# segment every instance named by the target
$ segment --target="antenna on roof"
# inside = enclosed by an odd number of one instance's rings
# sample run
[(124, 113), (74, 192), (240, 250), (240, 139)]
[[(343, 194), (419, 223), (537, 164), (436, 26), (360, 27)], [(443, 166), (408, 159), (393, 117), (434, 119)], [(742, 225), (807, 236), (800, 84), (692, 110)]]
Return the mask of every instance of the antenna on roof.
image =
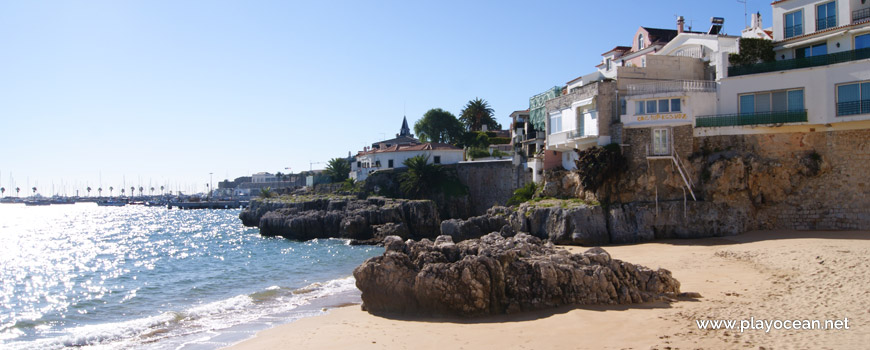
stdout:
[(747, 15), (747, 4), (748, 0), (735, 0), (739, 3), (742, 3), (744, 6), (744, 20), (745, 28), (748, 28)]

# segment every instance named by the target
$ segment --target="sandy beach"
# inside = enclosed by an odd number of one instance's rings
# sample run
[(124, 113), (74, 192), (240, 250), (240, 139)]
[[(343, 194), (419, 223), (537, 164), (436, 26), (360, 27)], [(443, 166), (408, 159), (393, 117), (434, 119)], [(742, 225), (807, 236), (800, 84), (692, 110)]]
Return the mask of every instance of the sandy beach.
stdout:
[[(691, 240), (672, 240), (634, 245), (604, 247), (615, 258), (642, 265), (669, 269), (682, 284), (681, 291), (701, 293), (701, 298), (670, 303), (651, 303), (635, 305), (569, 307), (545, 311), (476, 319), (431, 319), (385, 318), (368, 314), (355, 305), (333, 309), (325, 315), (305, 319), (261, 332), (256, 337), (230, 347), (236, 350), (261, 349), (653, 349), (782, 349), (862, 349), (870, 342), (870, 260), (870, 231), (856, 232), (754, 232), (732, 237)], [(732, 319), (738, 322), (751, 319), (759, 320), (819, 320), (823, 326), (826, 320), (848, 320), (849, 329), (831, 330), (820, 329), (810, 330), (699, 330), (696, 320)], [(581, 247), (566, 247), (576, 253), (586, 249)]]

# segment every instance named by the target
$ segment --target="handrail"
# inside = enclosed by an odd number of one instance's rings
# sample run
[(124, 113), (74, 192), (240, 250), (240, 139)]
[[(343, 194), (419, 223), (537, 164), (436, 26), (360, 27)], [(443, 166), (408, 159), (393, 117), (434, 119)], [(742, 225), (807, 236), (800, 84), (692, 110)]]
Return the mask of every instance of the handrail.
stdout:
[(866, 8), (862, 9), (856, 10), (852, 12), (852, 23), (853, 23), (864, 20), (870, 18), (870, 8)]
[(644, 83), (632, 84), (627, 86), (625, 94), (628, 96), (646, 94), (674, 92), (716, 92), (716, 82), (705, 80), (668, 80), (666, 81), (660, 81)]
[(743, 75), (763, 73), (787, 70), (821, 66), (833, 64), (853, 61), (870, 58), (870, 48), (859, 49), (815, 56), (767, 62), (750, 65), (733, 66), (728, 68), (728, 76), (731, 77)]
[(800, 110), (756, 113), (732, 114), (712, 115), (696, 117), (696, 127), (712, 127), (735, 126), (750, 125), (773, 124), (807, 122), (807, 109)]

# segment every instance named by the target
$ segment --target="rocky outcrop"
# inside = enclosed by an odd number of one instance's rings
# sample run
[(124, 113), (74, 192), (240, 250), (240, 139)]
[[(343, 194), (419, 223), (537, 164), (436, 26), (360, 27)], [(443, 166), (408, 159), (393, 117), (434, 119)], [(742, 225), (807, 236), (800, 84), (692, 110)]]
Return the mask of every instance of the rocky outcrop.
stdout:
[(730, 206), (725, 203), (695, 202), (683, 202), (641, 203), (613, 205), (607, 207), (585, 204), (575, 200), (548, 200), (538, 203), (526, 203), (516, 208), (494, 207), (485, 215), (463, 220), (446, 220), (441, 223), (441, 234), (451, 236), (454, 242), (478, 238), (489, 232), (498, 232), (505, 237), (513, 236), (517, 232), (523, 232), (555, 244), (591, 246), (597, 245), (639, 243), (657, 239), (714, 237), (735, 235), (757, 229), (753, 210)]
[(319, 198), (306, 201), (290, 202), (270, 202), (256, 201), (239, 215), (245, 225), (259, 227), (262, 235), (283, 237), (298, 240), (307, 240), (317, 238), (345, 238), (375, 243), (388, 235), (398, 235), (404, 238), (431, 238), (438, 235), (440, 228), (440, 218), (434, 203), (430, 201), (391, 199), (374, 197), (366, 199), (341, 198), (335, 199)]
[(403, 242), (401, 238), (393, 236), (385, 238), (385, 254), (368, 260), (354, 270), (357, 287), (362, 291), (363, 308), (372, 313), (383, 314), (433, 315), (464, 317), (499, 314), (557, 307), (562, 305), (625, 304), (647, 302), (675, 296), (680, 292), (680, 285), (667, 269), (654, 270), (614, 259), (605, 251), (599, 248), (592, 248), (581, 254), (572, 254), (532, 236), (521, 233), (507, 239), (494, 232), (481, 238), (454, 243), (450, 236), (440, 235), (434, 242), (427, 239)]

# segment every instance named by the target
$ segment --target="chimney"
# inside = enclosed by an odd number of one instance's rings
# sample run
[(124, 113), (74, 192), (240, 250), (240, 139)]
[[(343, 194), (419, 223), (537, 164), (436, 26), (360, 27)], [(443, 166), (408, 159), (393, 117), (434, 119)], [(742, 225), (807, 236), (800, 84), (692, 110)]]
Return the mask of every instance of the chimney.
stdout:
[(684, 31), (684, 17), (682, 16), (678, 16), (677, 19), (677, 27), (678, 33), (683, 33)]
[(760, 12), (755, 13), (757, 14), (752, 14), (751, 22), (751, 26), (753, 29), (758, 28), (758, 29), (762, 28), (762, 18)]

